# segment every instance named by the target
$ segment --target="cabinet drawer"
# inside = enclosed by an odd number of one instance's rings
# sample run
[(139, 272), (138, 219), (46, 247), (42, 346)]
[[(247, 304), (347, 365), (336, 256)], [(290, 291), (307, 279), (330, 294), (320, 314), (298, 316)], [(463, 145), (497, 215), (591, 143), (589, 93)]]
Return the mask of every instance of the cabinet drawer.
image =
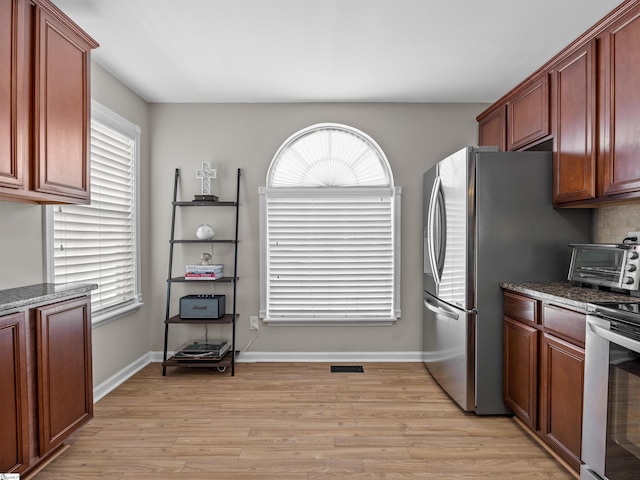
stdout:
[(539, 323), (538, 318), (537, 301), (534, 299), (522, 296), (506, 291), (504, 293), (504, 315), (514, 320), (535, 326)]
[(551, 332), (572, 342), (579, 346), (584, 347), (586, 323), (586, 314), (573, 311), (553, 305), (543, 304), (542, 309), (542, 324), (545, 330)]

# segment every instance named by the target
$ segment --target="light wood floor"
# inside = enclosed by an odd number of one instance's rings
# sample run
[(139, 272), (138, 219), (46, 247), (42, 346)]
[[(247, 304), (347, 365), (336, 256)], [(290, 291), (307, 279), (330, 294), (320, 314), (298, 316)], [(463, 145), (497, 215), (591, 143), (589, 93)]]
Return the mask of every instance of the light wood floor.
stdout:
[(95, 417), (69, 440), (70, 447), (31, 479), (190, 480), (247, 480), (476, 479), (574, 479), (571, 475), (509, 417), (479, 417), (461, 412), (440, 389), (421, 363), (363, 363), (365, 373), (330, 373), (330, 364), (241, 363), (237, 365), (235, 377), (209, 370), (168, 368), (167, 377), (162, 377), (160, 364), (151, 364), (95, 405)]

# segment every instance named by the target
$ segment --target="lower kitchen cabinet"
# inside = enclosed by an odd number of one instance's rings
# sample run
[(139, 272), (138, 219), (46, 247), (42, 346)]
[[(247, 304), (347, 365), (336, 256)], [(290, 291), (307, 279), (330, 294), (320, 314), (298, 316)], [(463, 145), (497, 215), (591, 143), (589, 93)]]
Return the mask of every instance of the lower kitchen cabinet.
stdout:
[(2, 430), (0, 437), (0, 472), (6, 472), (21, 471), (27, 459), (29, 447), (28, 440), (27, 379), (26, 352), (26, 329), (25, 314), (21, 312), (0, 317), (0, 423)]
[(61, 447), (65, 439), (93, 416), (93, 395), (91, 349), (90, 297), (83, 296), (0, 316), (0, 418), (2, 433), (0, 437), (0, 472), (26, 474)]
[(93, 416), (91, 340), (91, 328), (88, 298), (75, 299), (35, 309), (36, 320), (39, 422), (39, 454), (44, 455), (62, 443), (65, 438)]
[(538, 357), (538, 330), (506, 317), (504, 321), (504, 394), (505, 405), (518, 415), (521, 420), (529, 427), (535, 430), (537, 425), (538, 396), (537, 381)]
[(586, 326), (586, 314), (509, 291), (504, 291), (504, 404), (536, 435), (540, 438), (577, 473), (580, 466), (584, 372), (584, 333)]
[(582, 417), (582, 410), (584, 383), (584, 349), (567, 342), (547, 333), (543, 333), (541, 338), (540, 397), (540, 430), (544, 440), (574, 468), (578, 471), (580, 464)]

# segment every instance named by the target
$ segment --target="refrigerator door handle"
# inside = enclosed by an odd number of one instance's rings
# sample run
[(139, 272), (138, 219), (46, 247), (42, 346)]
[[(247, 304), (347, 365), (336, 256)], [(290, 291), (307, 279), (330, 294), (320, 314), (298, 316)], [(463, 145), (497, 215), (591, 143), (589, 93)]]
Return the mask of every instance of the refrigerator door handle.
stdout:
[(429, 203), (428, 216), (428, 235), (430, 240), (428, 246), (429, 257), (436, 286), (440, 285), (441, 277), (441, 266), (438, 261), (437, 254), (435, 250), (436, 244), (435, 238), (436, 230), (436, 211), (438, 207), (438, 199), (441, 194), (441, 179), (439, 175), (435, 179)]
[(431, 300), (427, 298), (424, 298), (424, 306), (428, 309), (437, 314), (445, 316), (454, 320), (459, 320), (459, 315), (456, 311), (447, 309), (441, 305), (437, 305), (433, 304)]

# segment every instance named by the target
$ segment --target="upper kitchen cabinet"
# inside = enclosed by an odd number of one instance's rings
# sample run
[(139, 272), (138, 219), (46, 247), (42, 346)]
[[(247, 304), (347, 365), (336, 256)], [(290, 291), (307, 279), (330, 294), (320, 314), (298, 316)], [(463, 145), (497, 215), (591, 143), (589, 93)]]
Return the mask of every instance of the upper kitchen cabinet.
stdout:
[(499, 103), (482, 113), (477, 119), (479, 123), (479, 146), (497, 146), (500, 151), (507, 151), (506, 134), (506, 121), (507, 115), (506, 108), (506, 104)]
[(500, 150), (511, 151), (528, 149), (550, 138), (550, 127), (549, 82), (547, 72), (542, 72), (523, 83), (491, 106), (476, 118), (479, 124), (479, 146), (498, 146)]
[(599, 94), (600, 107), (599, 191), (601, 200), (623, 201), (630, 198), (640, 198), (640, 24), (640, 4), (609, 27), (598, 37), (600, 58), (599, 64), (601, 88)]
[(99, 45), (52, 4), (47, 0), (0, 0), (0, 103), (1, 108), (0, 129), (0, 199), (34, 203), (89, 203), (90, 51)]
[(593, 35), (578, 49), (568, 49), (571, 53), (559, 59), (552, 69), (552, 102), (554, 113), (554, 205), (561, 207), (594, 207), (625, 202), (640, 198), (640, 140), (637, 127), (640, 123), (640, 57), (637, 53), (640, 49), (640, 4), (634, 1), (626, 3), (601, 22)]
[(22, 0), (0, 0), (0, 188), (5, 187), (17, 189), (23, 187), (24, 182), (21, 158), (26, 155), (29, 141), (28, 119), (29, 93), (25, 52), (24, 34), (26, 26), (26, 2)]
[(547, 72), (544, 72), (528, 81), (509, 95), (507, 102), (507, 149), (511, 151), (527, 148), (547, 139), (550, 135), (549, 108), (549, 85)]
[(593, 40), (557, 60), (551, 70), (551, 89), (554, 147), (554, 172), (553, 199), (554, 205), (570, 202), (589, 200), (596, 198), (596, 97), (596, 64), (595, 60), (596, 42)]
[(554, 167), (553, 202), (556, 207), (595, 207), (640, 200), (640, 138), (638, 127), (640, 121), (640, 0), (627, 0), (502, 98), (478, 116), (480, 144), (484, 144), (485, 131), (490, 114), (507, 105), (505, 125), (507, 137), (506, 148), (510, 150), (529, 149), (553, 137)]

